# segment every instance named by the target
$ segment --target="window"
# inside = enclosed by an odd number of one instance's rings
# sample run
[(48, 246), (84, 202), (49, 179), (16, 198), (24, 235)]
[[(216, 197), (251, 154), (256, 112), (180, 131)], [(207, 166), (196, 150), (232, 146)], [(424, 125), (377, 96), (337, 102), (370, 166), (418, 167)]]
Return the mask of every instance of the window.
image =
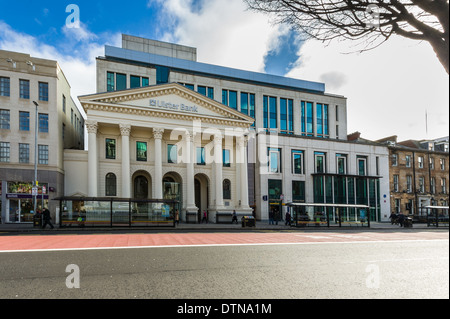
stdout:
[(198, 86), (197, 89), (198, 93), (202, 94), (202, 95), (206, 96), (211, 99), (214, 99), (214, 88), (210, 87), (202, 86)]
[(430, 157), (429, 160), (429, 165), (430, 169), (434, 169), (434, 162), (435, 162), (434, 158)]
[(264, 118), (264, 128), (273, 129), (277, 129), (278, 127), (278, 113), (277, 98), (275, 97), (264, 96), (263, 98)]
[(10, 78), (4, 77), (0, 77), (0, 96), (9, 97), (10, 95)]
[(0, 162), (4, 162), (8, 163), (10, 160), (10, 143), (8, 142), (0, 142)]
[(292, 160), (293, 170), (293, 174), (304, 174), (304, 160), (303, 156), (304, 152), (302, 151), (297, 150), (293, 150), (292, 153)]
[(396, 154), (392, 154), (392, 166), (397, 166), (398, 164), (398, 155)]
[(49, 87), (48, 83), (43, 82), (39, 82), (39, 100), (42, 101), (48, 101), (49, 97)]
[[(243, 93), (245, 92), (241, 93), (241, 112), (255, 119), (255, 94), (249, 93)], [(254, 122), (252, 126), (256, 126)]]
[(130, 88), (139, 88), (141, 85), (141, 78), (139, 76), (135, 76), (131, 75), (130, 78)]
[(367, 174), (367, 157), (359, 156), (357, 156), (357, 163), (358, 175), (362, 176), (366, 176)]
[(116, 140), (114, 139), (106, 139), (106, 159), (116, 159)]
[(205, 151), (204, 147), (197, 147), (196, 152), (197, 150), (196, 156), (197, 154), (197, 165), (205, 165)]
[(399, 175), (393, 175), (393, 184), (394, 188), (393, 190), (394, 192), (398, 192), (399, 190)]
[(328, 105), (326, 104), (321, 104), (319, 103), (315, 106), (317, 106), (317, 115), (316, 113), (317, 121), (317, 136), (320, 137), (329, 137), (328, 118)]
[(430, 190), (432, 194), (436, 194), (436, 181), (435, 177), (432, 177), (430, 181), (431, 183), (430, 188), (431, 188)]
[(29, 80), (19, 80), (20, 98), (25, 99), (29, 99), (30, 97), (30, 84)]
[(406, 155), (406, 160), (405, 158), (406, 163), (406, 167), (410, 168), (411, 166), (411, 157), (410, 155)]
[(66, 98), (64, 94), (62, 97), (62, 104), (63, 112), (66, 113)]
[(442, 158), (440, 160), (440, 168), (441, 170), (445, 170), (445, 160), (446, 159)]
[(41, 114), (40, 112), (39, 117), (39, 132), (42, 133), (48, 133), (49, 131), (49, 118), (48, 114)]
[(425, 191), (425, 181), (424, 177), (419, 177), (419, 191), (420, 193), (424, 193)]
[(303, 136), (314, 136), (313, 112), (313, 104), (312, 102), (308, 102), (302, 101), (301, 104), (301, 132)]
[(337, 174), (346, 174), (347, 172), (347, 155), (345, 154), (336, 154), (336, 160), (337, 170)]
[(178, 159), (177, 157), (178, 153), (177, 150), (177, 146), (175, 145), (168, 145), (168, 163), (172, 163), (176, 164), (178, 163)]
[(423, 168), (424, 166), (424, 158), (421, 156), (419, 156), (418, 159), (418, 166), (419, 168)]
[(48, 165), (49, 154), (48, 145), (38, 145), (38, 163), (42, 165)]
[(412, 177), (411, 175), (407, 175), (406, 177), (407, 181), (407, 192), (410, 193), (412, 192)]
[(446, 180), (447, 179), (443, 178), (441, 180), (441, 186), (442, 192), (443, 194), (447, 194), (446, 185)]
[(136, 88), (149, 86), (149, 79), (150, 78), (131, 75), (130, 78), (130, 88)]
[(19, 112), (19, 130), (24, 131), (29, 131), (30, 129), (30, 113), (28, 112)]
[(230, 156), (230, 150), (224, 149), (223, 150), (223, 167), (231, 167)]
[(136, 159), (137, 161), (146, 162), (147, 160), (147, 143), (145, 142), (137, 142), (136, 145)]
[(186, 83), (185, 84), (181, 84), (183, 85), (187, 88), (193, 91), (194, 91), (194, 84), (190, 84)]
[(155, 66), (156, 70), (156, 76), (157, 84), (164, 84), (169, 82), (170, 69), (168, 67), (160, 66)]
[(19, 162), (22, 163), (29, 163), (29, 157), (30, 153), (29, 144), (24, 144), (20, 143), (19, 146)]
[(4, 110), (0, 109), (0, 129), (10, 129), (10, 111), (8, 110)]
[(231, 184), (230, 180), (226, 179), (223, 182), (223, 199), (226, 200), (231, 200)]
[(110, 92), (115, 91), (115, 74), (111, 72), (107, 72), (107, 92)]
[(127, 78), (126, 74), (124, 74), (116, 73), (116, 90), (118, 91), (122, 90), (126, 90), (127, 88)]
[(116, 175), (112, 173), (108, 173), (105, 178), (105, 196), (117, 196), (117, 180)]
[(281, 173), (281, 149), (272, 148), (268, 148), (269, 162), (269, 173)]
[(234, 109), (237, 109), (238, 102), (237, 101), (237, 91), (225, 90), (226, 89), (222, 90), (222, 103)]
[(305, 200), (305, 182), (303, 181), (293, 181), (292, 184), (292, 197), (293, 201), (299, 201), (304, 202)]
[(326, 154), (322, 152), (316, 152), (314, 153), (315, 161), (315, 173), (326, 173), (326, 168), (325, 170), (326, 164)]
[(281, 98), (280, 101), (280, 127), (281, 133), (287, 134), (293, 134), (294, 129), (293, 126), (293, 100), (291, 99), (287, 99)]

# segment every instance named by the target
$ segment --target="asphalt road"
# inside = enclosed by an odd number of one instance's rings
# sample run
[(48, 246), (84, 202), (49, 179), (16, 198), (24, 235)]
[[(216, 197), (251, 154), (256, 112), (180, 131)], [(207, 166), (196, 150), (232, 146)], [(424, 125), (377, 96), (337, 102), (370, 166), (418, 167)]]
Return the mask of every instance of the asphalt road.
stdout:
[(243, 246), (214, 246), (102, 249), (88, 250), (18, 252), (0, 252), (0, 299), (6, 299), (79, 299), (102, 298), (115, 299), (261, 299), (338, 299), (357, 298), (382, 299), (419, 298), (449, 298), (449, 240), (419, 240), (415, 241), (362, 242), (358, 243), (314, 243)]

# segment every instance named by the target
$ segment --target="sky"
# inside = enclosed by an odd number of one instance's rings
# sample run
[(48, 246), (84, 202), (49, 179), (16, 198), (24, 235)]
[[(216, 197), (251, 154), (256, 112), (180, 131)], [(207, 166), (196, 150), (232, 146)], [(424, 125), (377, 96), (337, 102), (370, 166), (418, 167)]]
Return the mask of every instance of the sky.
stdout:
[[(361, 132), (364, 139), (376, 140), (397, 134), (399, 141), (414, 139), (434, 139), (449, 135), (449, 77), (437, 59), (428, 43), (394, 37), (374, 50), (358, 53), (358, 47), (352, 41), (336, 41), (326, 45), (314, 40), (303, 41), (301, 36), (285, 25), (275, 25), (267, 15), (247, 10), (242, 0), (137, 0), (126, 2), (117, 0), (101, 1), (73, 0), (69, 1), (29, 0), (16, 1), (0, 0), (0, 49), (28, 53), (35, 57), (58, 60), (71, 86), (73, 99), (78, 103), (77, 96), (95, 93), (96, 81), (95, 58), (104, 55), (104, 44), (121, 47), (121, 33), (196, 47), (199, 62), (326, 83), (326, 93), (345, 96), (347, 100), (348, 133)], [(73, 11), (66, 9), (71, 3), (79, 7), (79, 27), (71, 29)]]

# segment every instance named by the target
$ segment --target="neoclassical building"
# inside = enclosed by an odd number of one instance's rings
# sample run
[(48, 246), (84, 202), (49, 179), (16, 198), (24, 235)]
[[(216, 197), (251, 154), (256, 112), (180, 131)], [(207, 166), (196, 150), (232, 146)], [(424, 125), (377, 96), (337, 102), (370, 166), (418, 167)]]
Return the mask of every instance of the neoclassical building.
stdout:
[(66, 192), (68, 196), (133, 198), (138, 199), (177, 199), (180, 203), (179, 208), (181, 220), (185, 220), (191, 214), (195, 220), (198, 212), (207, 212), (209, 221), (214, 222), (222, 213), (228, 215), (234, 211), (241, 215), (252, 213), (248, 201), (248, 182), (246, 142), (250, 127), (254, 120), (250, 117), (210, 99), (179, 84), (174, 83), (112, 92), (95, 94), (79, 98), (88, 118), (86, 122), (89, 149), (85, 152), (65, 150)]

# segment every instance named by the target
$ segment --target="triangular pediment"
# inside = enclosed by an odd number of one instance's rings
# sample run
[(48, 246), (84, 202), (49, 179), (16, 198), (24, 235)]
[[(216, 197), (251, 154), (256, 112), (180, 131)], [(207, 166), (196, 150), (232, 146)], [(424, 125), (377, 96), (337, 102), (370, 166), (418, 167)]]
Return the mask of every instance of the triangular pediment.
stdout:
[(142, 88), (82, 96), (78, 98), (89, 117), (89, 110), (103, 111), (108, 112), (123, 112), (127, 113), (131, 112), (150, 116), (172, 118), (181, 118), (187, 120), (194, 120), (199, 119), (207, 122), (228, 124), (233, 123), (237, 126), (249, 128), (252, 125), (254, 120), (250, 117), (240, 112), (176, 83), (158, 85)]

